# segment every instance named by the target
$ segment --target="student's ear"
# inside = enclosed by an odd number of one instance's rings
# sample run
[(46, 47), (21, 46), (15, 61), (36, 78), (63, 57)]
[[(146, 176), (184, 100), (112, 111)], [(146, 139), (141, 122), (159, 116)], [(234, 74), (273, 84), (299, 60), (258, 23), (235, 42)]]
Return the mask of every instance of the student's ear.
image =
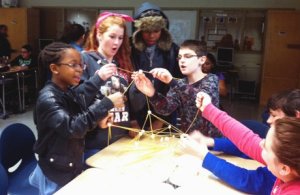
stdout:
[(296, 110), (296, 118), (300, 118), (300, 111)]
[(281, 167), (281, 171), (280, 169), (279, 173), (281, 176), (285, 176), (291, 173), (291, 171), (292, 171), (290, 167), (286, 165), (284, 165)]
[(96, 33), (97, 41), (101, 42), (100, 41), (102, 40), (102, 36), (98, 30), (97, 31), (97, 35)]
[(50, 67), (50, 71), (54, 74), (58, 74), (59, 73), (58, 68), (59, 67), (55, 64), (50, 64), (49, 69)]
[(203, 65), (204, 64), (206, 60), (206, 56), (203, 56), (199, 58), (200, 65)]

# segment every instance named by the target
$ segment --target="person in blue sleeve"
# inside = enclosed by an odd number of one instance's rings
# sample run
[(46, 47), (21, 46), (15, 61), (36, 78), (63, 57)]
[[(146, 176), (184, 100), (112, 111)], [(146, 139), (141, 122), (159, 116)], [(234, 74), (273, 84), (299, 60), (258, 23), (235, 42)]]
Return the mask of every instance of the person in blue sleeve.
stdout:
[[(209, 152), (203, 160), (202, 166), (213, 173), (222, 180), (237, 189), (246, 193), (265, 195), (270, 194), (276, 178), (266, 167), (260, 167), (255, 170), (248, 170), (244, 168), (239, 167), (228, 162), (210, 153)], [(275, 94), (268, 100), (267, 107), (270, 113), (269, 117), (267, 121), (270, 125), (274, 123), (276, 119), (282, 118), (286, 116), (295, 117), (300, 117), (300, 89), (296, 89), (291, 91), (285, 91)], [(225, 138), (212, 138), (204, 136), (198, 132), (192, 136), (196, 139), (203, 140), (210, 149), (216, 151), (221, 151), (227, 154), (249, 158), (239, 150), (229, 139)]]

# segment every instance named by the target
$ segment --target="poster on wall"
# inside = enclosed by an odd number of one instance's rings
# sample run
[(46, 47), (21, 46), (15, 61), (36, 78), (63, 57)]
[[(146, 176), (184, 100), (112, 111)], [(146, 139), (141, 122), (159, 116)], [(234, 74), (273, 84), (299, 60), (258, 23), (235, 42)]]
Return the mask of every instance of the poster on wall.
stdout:
[(17, 7), (18, 5), (18, 0), (1, 0), (1, 3), (2, 7), (8, 8), (11, 7)]
[(74, 9), (67, 9), (65, 10), (66, 20), (68, 23), (72, 24), (76, 23), (82, 25), (85, 29), (88, 32), (92, 26), (95, 22), (96, 18), (95, 15), (97, 15), (97, 9), (76, 9), (72, 8)]
[(237, 17), (228, 17), (228, 23), (237, 23)]
[(188, 39), (195, 39), (196, 37), (197, 15), (197, 11), (195, 10), (185, 11), (187, 10), (164, 10), (164, 12), (167, 16), (169, 20), (169, 30), (172, 35), (173, 39), (174, 42), (179, 45), (185, 40)]
[(219, 24), (224, 24), (225, 22), (225, 17), (223, 16), (217, 16), (216, 19), (216, 23)]

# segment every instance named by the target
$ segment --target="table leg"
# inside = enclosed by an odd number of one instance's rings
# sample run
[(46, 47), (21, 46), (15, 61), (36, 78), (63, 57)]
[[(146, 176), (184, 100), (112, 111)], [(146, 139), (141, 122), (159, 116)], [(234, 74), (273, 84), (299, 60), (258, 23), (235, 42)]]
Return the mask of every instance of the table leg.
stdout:
[(16, 73), (17, 81), (18, 96), (19, 102), (19, 111), (22, 112), (22, 105), (21, 98), (20, 85), (20, 81), (19, 77), (20, 79), (19, 73)]
[(38, 90), (38, 75), (37, 70), (34, 70), (35, 80), (35, 95), (37, 98)]
[(24, 85), (25, 81), (24, 79), (25, 75), (23, 71), (21, 74), (22, 74), (22, 111), (25, 111), (25, 93), (24, 90), (25, 92), (24, 86), (25, 88), (25, 83)]
[(8, 116), (6, 112), (6, 108), (5, 105), (6, 107), (5, 103), (6, 105), (5, 98), (5, 76), (3, 75), (1, 76), (2, 82), (2, 98), (1, 102), (2, 106), (2, 112), (3, 112), (1, 117), (4, 119), (6, 119)]

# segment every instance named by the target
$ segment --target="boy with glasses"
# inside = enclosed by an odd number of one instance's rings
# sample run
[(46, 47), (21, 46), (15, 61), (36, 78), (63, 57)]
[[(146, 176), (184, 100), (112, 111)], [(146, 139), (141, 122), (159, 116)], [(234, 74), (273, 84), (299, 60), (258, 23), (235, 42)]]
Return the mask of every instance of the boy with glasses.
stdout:
[[(24, 106), (26, 105), (24, 104), (29, 104), (34, 102), (36, 97), (35, 98), (36, 92), (36, 75), (34, 67), (37, 67), (37, 60), (36, 56), (32, 54), (33, 50), (31, 46), (32, 45), (26, 44), (21, 47), (21, 49), (20, 54), (11, 61), (10, 64), (16, 70), (23, 71), (25, 71), (21, 74), (20, 74), (23, 81), (19, 83), (21, 84), (24, 82), (24, 88), (22, 89), (25, 94), (24, 93), (24, 98), (25, 102), (23, 102)], [(29, 70), (27, 71), (24, 70)]]
[(186, 77), (178, 80), (173, 78), (169, 71), (163, 68), (156, 68), (151, 70), (150, 73), (155, 78), (159, 79), (160, 81), (169, 85), (170, 89), (165, 96), (158, 92), (156, 90), (150, 80), (141, 72), (135, 72), (132, 76), (135, 82), (136, 87), (150, 99), (150, 103), (157, 113), (164, 115), (167, 115), (177, 110), (181, 120), (181, 130), (186, 133), (189, 133), (195, 130), (199, 131), (205, 135), (211, 137), (219, 137), (223, 135), (208, 121), (201, 116), (201, 113), (198, 113), (193, 100), (195, 99), (197, 92), (204, 91), (212, 96), (212, 101), (214, 105), (218, 106), (219, 104), (218, 79), (216, 75), (209, 73), (203, 73), (201, 68), (206, 60), (206, 51), (204, 46), (197, 40), (186, 40), (181, 44), (178, 56), (179, 67), (182, 73)]
[(20, 52), (22, 53), (19, 55), (10, 62), (11, 65), (14, 66), (23, 66), (29, 68), (36, 66), (37, 66), (37, 62), (35, 57), (32, 54), (32, 47), (29, 44), (23, 45)]

